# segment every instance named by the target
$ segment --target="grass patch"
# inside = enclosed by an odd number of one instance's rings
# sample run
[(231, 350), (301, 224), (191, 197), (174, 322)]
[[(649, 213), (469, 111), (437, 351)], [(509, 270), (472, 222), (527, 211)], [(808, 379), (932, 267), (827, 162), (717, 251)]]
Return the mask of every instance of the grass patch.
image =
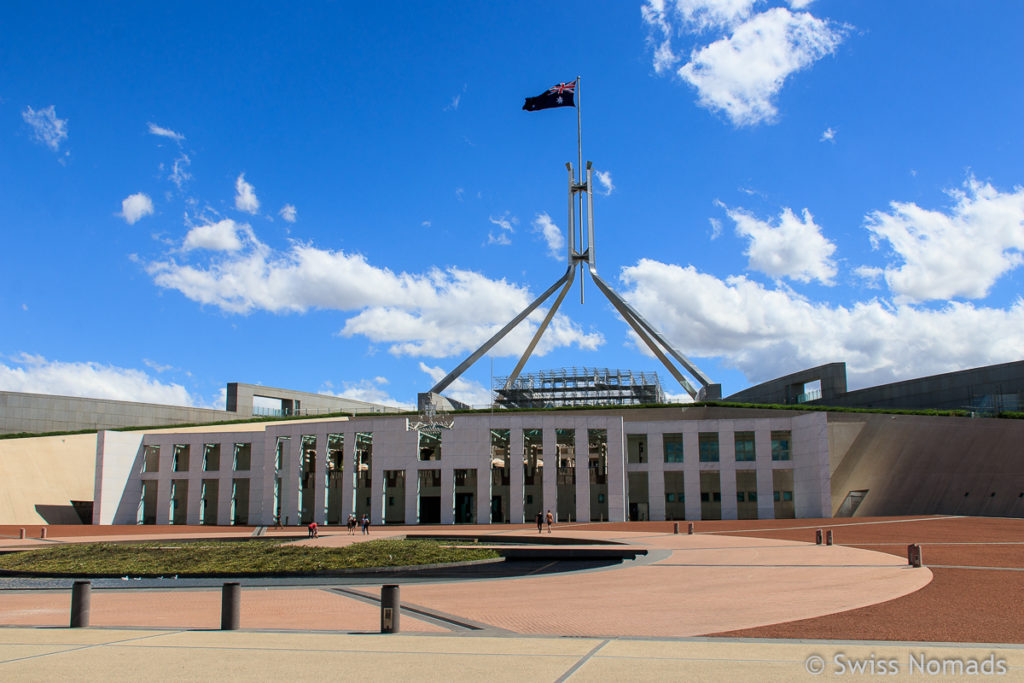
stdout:
[(342, 548), (329, 548), (287, 545), (273, 539), (239, 541), (218, 541), (66, 544), (43, 549), (10, 553), (0, 557), (0, 569), (41, 574), (135, 576), (266, 574), (300, 574), (335, 570), (451, 563), (500, 557), (495, 551), (482, 548), (453, 548), (435, 541), (384, 539), (358, 543)]

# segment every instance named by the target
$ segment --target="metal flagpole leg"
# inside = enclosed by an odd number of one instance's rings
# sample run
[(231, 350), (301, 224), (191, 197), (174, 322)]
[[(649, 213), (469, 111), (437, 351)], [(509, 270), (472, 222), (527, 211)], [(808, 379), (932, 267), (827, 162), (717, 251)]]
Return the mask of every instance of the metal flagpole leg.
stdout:
[(529, 358), (570, 288), (574, 280), (576, 268), (574, 263), (572, 270), (572, 275), (568, 280), (540, 326), (539, 327), (530, 343), (511, 374), (508, 378), (505, 385), (505, 389), (511, 388)]
[(573, 273), (575, 264), (570, 264), (563, 276), (512, 320), (501, 329), (450, 373), (431, 389), (431, 393), (440, 393), (445, 389), (467, 369), (471, 366), (484, 354), (528, 316), (557, 290)]

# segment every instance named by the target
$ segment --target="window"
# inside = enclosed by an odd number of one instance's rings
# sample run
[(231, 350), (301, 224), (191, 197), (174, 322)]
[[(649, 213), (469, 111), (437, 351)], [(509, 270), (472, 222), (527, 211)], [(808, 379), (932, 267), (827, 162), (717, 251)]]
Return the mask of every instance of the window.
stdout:
[(187, 472), (189, 469), (189, 445), (175, 445), (173, 450), (172, 467), (172, 471), (177, 472)]
[(681, 433), (665, 433), (663, 437), (664, 462), (669, 463), (679, 463), (683, 462), (683, 442)]
[(772, 461), (787, 461), (791, 460), (791, 432), (787, 431), (773, 431), (771, 434)]
[(203, 465), (203, 471), (218, 471), (220, 468), (220, 444), (204, 444)]
[(734, 436), (735, 452), (735, 458), (737, 462), (746, 461), (756, 461), (754, 432), (736, 432)]
[(699, 433), (699, 458), (700, 462), (719, 462), (719, 446), (717, 433)]
[(441, 459), (441, 429), (424, 429), (419, 432), (418, 444), (420, 461), (437, 461)]
[(234, 465), (233, 469), (236, 471), (246, 471), (250, 470), (251, 464), (251, 443), (236, 443), (234, 446)]
[(159, 464), (160, 446), (144, 446), (143, 472), (159, 472)]

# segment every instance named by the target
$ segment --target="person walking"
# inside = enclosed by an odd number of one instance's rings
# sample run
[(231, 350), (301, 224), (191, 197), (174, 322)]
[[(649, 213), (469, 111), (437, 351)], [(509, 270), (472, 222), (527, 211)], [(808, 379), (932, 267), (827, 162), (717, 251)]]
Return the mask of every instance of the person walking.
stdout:
[(551, 528), (554, 520), (552, 512), (549, 509), (546, 514), (546, 518), (547, 528), (550, 535), (551, 532)]
[(353, 534), (356, 527), (357, 523), (355, 515), (350, 513), (348, 517), (347, 523), (347, 527), (349, 535)]
[(368, 535), (369, 531), (370, 521), (368, 515), (364, 514), (362, 518), (361, 524), (362, 530), (363, 535)]
[(538, 533), (542, 533), (543, 529), (543, 517), (542, 513), (538, 510), (535, 521), (538, 529)]

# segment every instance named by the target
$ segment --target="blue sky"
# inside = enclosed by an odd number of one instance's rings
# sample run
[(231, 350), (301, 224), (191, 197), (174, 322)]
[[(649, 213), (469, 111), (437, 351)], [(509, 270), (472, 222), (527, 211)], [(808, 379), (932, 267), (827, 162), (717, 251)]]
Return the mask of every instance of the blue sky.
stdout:
[[(522, 112), (523, 99), (580, 74), (584, 152), (602, 177), (595, 190), (598, 271), (726, 392), (824, 362), (847, 361), (851, 388), (1022, 358), (1024, 339), (1021, 262), (1024, 251), (1024, 100), (1020, 2), (882, 2), (707, 0), (643, 2), (397, 3), (170, 3), (5, 3), (0, 12), (0, 303), (0, 389), (222, 407), (225, 383), (239, 381), (408, 405), (564, 272), (565, 162), (577, 159), (575, 109)], [(660, 371), (589, 280), (582, 307), (577, 288), (567, 299), (526, 371), (578, 365)], [(541, 312), (448, 392), (473, 404), (486, 403), (490, 376), (510, 373)], [(670, 395), (683, 393), (666, 372), (659, 371)]]

